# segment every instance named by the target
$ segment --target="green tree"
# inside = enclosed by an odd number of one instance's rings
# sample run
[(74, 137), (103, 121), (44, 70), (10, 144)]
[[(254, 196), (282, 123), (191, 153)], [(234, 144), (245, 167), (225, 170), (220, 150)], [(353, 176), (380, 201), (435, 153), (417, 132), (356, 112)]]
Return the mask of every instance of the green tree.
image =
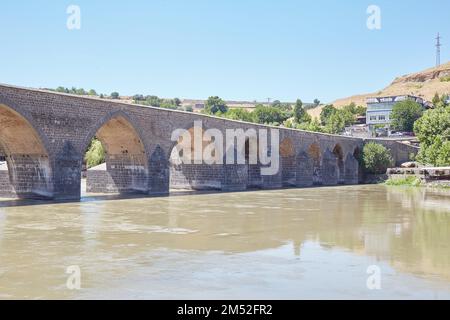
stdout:
[(327, 105), (323, 107), (323, 108), (320, 115), (320, 118), (322, 125), (326, 125), (330, 117), (337, 109), (332, 105)]
[(367, 173), (376, 174), (382, 174), (386, 173), (387, 169), (388, 168), (393, 165), (393, 160), (389, 152), (383, 145), (372, 142), (365, 144), (363, 150), (362, 159), (364, 168)]
[(317, 132), (321, 133), (325, 132), (323, 125), (322, 127), (318, 119), (315, 119), (310, 122), (304, 122), (296, 126), (297, 129), (309, 131), (313, 132)]
[(188, 105), (185, 107), (185, 111), (189, 112), (193, 112), (193, 107), (190, 105)]
[(341, 110), (343, 110), (355, 116), (361, 115), (361, 116), (366, 114), (367, 108), (363, 106), (355, 106), (357, 105), (353, 102), (348, 105), (344, 106)]
[(104, 149), (101, 143), (98, 139), (94, 138), (91, 142), (85, 155), (85, 160), (88, 168), (90, 168), (98, 165), (105, 162), (105, 154)]
[(162, 101), (163, 100), (158, 97), (153, 95), (148, 95), (144, 97), (144, 102), (143, 100), (142, 104), (155, 107), (161, 107)]
[(316, 107), (320, 105), (320, 100), (319, 99), (315, 99), (314, 102), (314, 106)]
[(89, 89), (88, 95), (93, 96), (97, 96), (97, 92), (93, 89), (91, 89), (90, 91)]
[(415, 122), (414, 131), (420, 142), (420, 146), (421, 148), (417, 157), (418, 161), (424, 164), (428, 164), (436, 166), (450, 166), (450, 106), (444, 107), (426, 111), (422, 117)]
[(288, 103), (282, 103), (277, 107), (281, 110), (289, 113), (292, 113), (292, 105)]
[(217, 96), (212, 96), (210, 97), (209, 97), (205, 105), (205, 109), (207, 113), (211, 114), (215, 114), (219, 112), (221, 113), (225, 113), (228, 111), (228, 107), (224, 101), (222, 99)]
[(228, 110), (229, 111), (223, 115), (228, 119), (237, 120), (248, 122), (253, 122), (253, 114), (243, 108), (235, 108)]
[(66, 91), (67, 89), (61, 86), (57, 88), (56, 91), (62, 93), (66, 93)]
[(135, 102), (140, 101), (144, 101), (145, 99), (143, 95), (141, 94), (135, 94), (133, 97), (133, 99)]
[(160, 107), (163, 108), (175, 110), (179, 108), (178, 107), (175, 102), (174, 100), (170, 99), (162, 99), (161, 104), (160, 102)]
[(290, 116), (289, 114), (277, 108), (270, 106), (261, 105), (257, 105), (255, 109), (252, 113), (254, 122), (262, 124), (272, 124), (277, 125), (287, 120)]
[(114, 99), (118, 99), (120, 95), (119, 94), (118, 92), (112, 92), (111, 94), (111, 98)]
[(346, 111), (353, 114), (356, 114), (356, 104), (354, 102), (350, 103), (350, 104), (343, 107), (342, 110)]
[(175, 105), (178, 106), (180, 106), (182, 103), (180, 99), (178, 98), (174, 98), (173, 100)]
[(355, 112), (356, 110), (356, 115), (361, 116), (366, 116), (367, 111), (367, 107), (361, 106), (357, 106)]
[[(342, 117), (344, 120), (345, 126), (350, 126), (355, 123), (356, 117), (355, 113), (350, 112), (347, 110), (338, 110), (337, 113), (340, 113)], [(356, 108), (355, 111), (356, 113)]]
[(87, 92), (82, 88), (78, 88), (80, 89), (76, 89), (75, 93), (78, 95), (87, 95)]
[(281, 105), (281, 101), (278, 100), (274, 100), (271, 105), (271, 106), (275, 108), (279, 108)]
[(412, 100), (405, 100), (398, 103), (394, 105), (391, 115), (391, 126), (394, 130), (410, 132), (414, 130), (414, 122), (421, 117), (423, 113), (423, 109), (421, 105), (416, 102)]
[(294, 119), (296, 123), (300, 123), (305, 122), (309, 123), (311, 121), (311, 117), (310, 116), (306, 111), (301, 100), (299, 99), (297, 99), (297, 100), (294, 107)]
[(327, 133), (334, 134), (339, 134), (343, 132), (346, 126), (346, 121), (345, 112), (339, 112), (339, 110), (334, 111), (336, 112), (331, 113), (331, 114), (327, 121), (325, 126), (325, 130)]

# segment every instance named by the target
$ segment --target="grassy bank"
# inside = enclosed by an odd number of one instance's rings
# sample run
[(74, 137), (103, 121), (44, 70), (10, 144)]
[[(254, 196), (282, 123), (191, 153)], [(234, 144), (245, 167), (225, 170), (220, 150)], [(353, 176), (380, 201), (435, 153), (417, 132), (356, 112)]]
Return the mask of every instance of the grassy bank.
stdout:
[(388, 179), (384, 184), (388, 186), (396, 186), (417, 187), (428, 187), (444, 189), (450, 189), (450, 187), (448, 184), (432, 183), (426, 183), (421, 180), (421, 179), (414, 176), (406, 176), (408, 177), (397, 179)]

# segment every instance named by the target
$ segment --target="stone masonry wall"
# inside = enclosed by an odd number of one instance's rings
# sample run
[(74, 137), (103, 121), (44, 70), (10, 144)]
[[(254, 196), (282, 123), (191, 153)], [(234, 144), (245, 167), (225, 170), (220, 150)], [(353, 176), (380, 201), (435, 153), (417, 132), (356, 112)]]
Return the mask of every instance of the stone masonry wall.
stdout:
[[(10, 145), (5, 146), (5, 153), (15, 159), (12, 163), (15, 178), (14, 183), (18, 184), (22, 197), (42, 196), (57, 199), (79, 199), (83, 156), (92, 138), (111, 120), (120, 117), (122, 128), (133, 128), (139, 141), (130, 141), (130, 145), (126, 145), (127, 139), (122, 139), (121, 145), (111, 145), (112, 150), (124, 150), (123, 154), (132, 149), (131, 143), (142, 146), (142, 158), (137, 163), (133, 160), (129, 162), (124, 158), (118, 159), (118, 151), (107, 157), (109, 173), (108, 181), (102, 187), (98, 185), (94, 189), (115, 189), (119, 191), (133, 191), (156, 195), (168, 194), (170, 184), (171, 174), (169, 157), (176, 143), (170, 139), (176, 129), (191, 129), (196, 121), (201, 121), (204, 130), (217, 129), (225, 134), (226, 129), (242, 129), (267, 130), (270, 138), (272, 134), (270, 130), (278, 130), (281, 141), (289, 141), (288, 145), (291, 152), (288, 159), (282, 160), (278, 174), (271, 176), (260, 176), (260, 165), (225, 165), (221, 169), (203, 165), (197, 168), (186, 168), (183, 178), (195, 187), (219, 186), (219, 177), (222, 190), (238, 191), (253, 187), (267, 189), (294, 186), (311, 185), (311, 176), (305, 171), (311, 167), (309, 149), (313, 144), (317, 146), (320, 159), (314, 161), (313, 172), (313, 184), (335, 185), (338, 179), (336, 158), (330, 151), (338, 146), (342, 153), (341, 159), (345, 159), (357, 149), (362, 150), (364, 143), (363, 139), (308, 132), (284, 128), (277, 128), (191, 113), (128, 104), (115, 101), (70, 95), (51, 92), (0, 85), (0, 110), (12, 118), (21, 117), (33, 130), (36, 141), (41, 144), (39, 150), (46, 151), (35, 159), (31, 153), (25, 156), (26, 161), (19, 161), (21, 155), (8, 153)], [(390, 149), (398, 159), (402, 159), (408, 151), (396, 144), (391, 144)], [(354, 182), (353, 176), (348, 182), (349, 170), (343, 176), (341, 168), (341, 183)], [(306, 164), (298, 163), (296, 160), (300, 154), (308, 154)], [(176, 171), (172, 171), (174, 183), (181, 178), (176, 176)], [(116, 139), (112, 138), (107, 143), (114, 144)], [(113, 127), (111, 133), (111, 138), (116, 134)], [(120, 132), (115, 136), (120, 138)]]
[(12, 186), (10, 183), (10, 180), (8, 170), (0, 170), (0, 199), (1, 197), (8, 198), (15, 197), (16, 195)]

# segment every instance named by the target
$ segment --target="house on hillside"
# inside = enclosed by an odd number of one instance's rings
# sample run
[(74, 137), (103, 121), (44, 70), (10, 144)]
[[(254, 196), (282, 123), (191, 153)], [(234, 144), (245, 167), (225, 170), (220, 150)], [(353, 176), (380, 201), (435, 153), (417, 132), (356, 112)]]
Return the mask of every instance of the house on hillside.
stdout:
[(366, 98), (367, 106), (366, 123), (368, 127), (369, 132), (374, 136), (376, 135), (376, 130), (383, 130), (388, 133), (391, 122), (391, 118), (390, 118), (394, 105), (401, 101), (412, 100), (420, 104), (424, 109), (430, 107), (430, 104), (422, 98), (410, 95), (403, 95), (399, 96), (377, 97)]

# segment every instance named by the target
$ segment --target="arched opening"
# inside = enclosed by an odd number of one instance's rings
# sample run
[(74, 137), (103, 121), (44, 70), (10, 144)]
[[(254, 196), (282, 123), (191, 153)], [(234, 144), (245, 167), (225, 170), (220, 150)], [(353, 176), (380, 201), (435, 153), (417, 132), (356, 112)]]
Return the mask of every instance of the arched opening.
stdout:
[(353, 153), (354, 158), (359, 161), (361, 156), (361, 151), (359, 147), (356, 147)]
[(281, 141), (280, 146), (280, 151), (282, 175), (282, 187), (291, 187), (296, 186), (296, 161), (294, 144), (290, 138), (286, 138)]
[(321, 160), (321, 151), (320, 147), (318, 143), (314, 143), (309, 146), (308, 151), (308, 153), (307, 151), (308, 156), (312, 161), (312, 165), (313, 175), (312, 179), (314, 185), (318, 185), (322, 184)]
[(172, 192), (187, 190), (221, 190), (223, 166), (216, 161), (219, 155), (216, 149), (212, 148), (210, 153), (204, 152), (209, 145), (216, 143), (214, 136), (209, 136), (203, 128), (196, 134), (201, 134), (201, 159), (196, 159), (195, 147), (196, 143), (195, 128), (192, 127), (179, 137), (177, 142), (172, 149), (169, 159), (170, 174), (169, 187)]
[[(145, 147), (139, 135), (131, 123), (123, 115), (118, 115), (105, 122), (96, 133), (94, 138), (87, 150), (85, 157), (85, 163), (87, 167), (86, 178), (86, 193), (115, 193), (119, 194), (134, 193), (147, 193), (149, 189), (148, 176), (149, 172), (148, 157)], [(93, 159), (90, 157), (96, 157), (99, 159)], [(102, 151), (104, 156), (99, 155)], [(94, 149), (99, 153), (95, 154)]]
[(0, 185), (0, 192), (5, 196), (12, 196), (22, 198), (53, 198), (52, 172), (48, 153), (38, 133), (26, 118), (7, 106), (0, 104), (0, 179), (2, 183)]
[(344, 154), (342, 148), (338, 143), (334, 148), (333, 150), (333, 154), (335, 155), (337, 163), (337, 173), (338, 183), (340, 184), (344, 184), (345, 182), (344, 163)]

